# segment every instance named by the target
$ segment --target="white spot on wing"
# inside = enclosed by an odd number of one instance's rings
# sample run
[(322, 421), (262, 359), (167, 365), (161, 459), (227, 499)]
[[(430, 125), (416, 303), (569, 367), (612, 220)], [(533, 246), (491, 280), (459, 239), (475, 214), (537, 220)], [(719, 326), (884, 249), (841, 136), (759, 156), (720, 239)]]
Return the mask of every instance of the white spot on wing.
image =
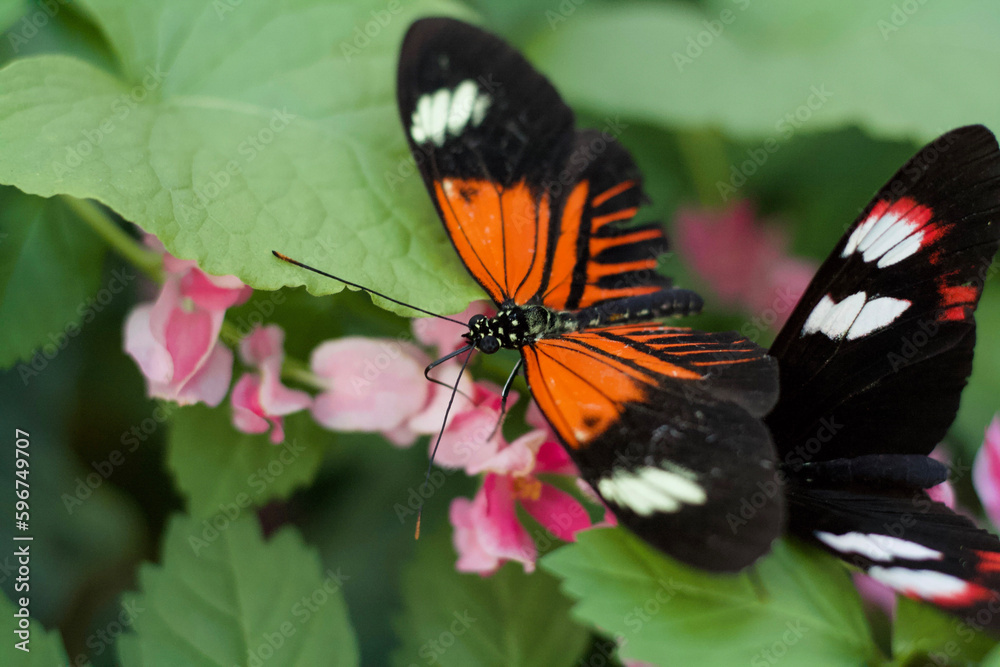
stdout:
[(911, 301), (885, 297), (880, 297), (867, 302), (858, 315), (847, 334), (847, 339), (852, 340), (887, 326), (896, 320), (911, 305)]
[(853, 231), (840, 256), (845, 258), (854, 252), (861, 252), (864, 261), (868, 263), (878, 260), (877, 267), (884, 268), (897, 263), (919, 251), (925, 232), (921, 229), (923, 221), (908, 219), (905, 215), (901, 218), (898, 212), (890, 211), (879, 217), (871, 216)]
[(696, 482), (693, 473), (678, 467), (674, 470), (654, 467), (643, 467), (634, 471), (616, 470), (610, 476), (600, 479), (597, 483), (597, 490), (606, 501), (628, 509), (642, 516), (649, 516), (656, 512), (675, 512), (681, 509), (683, 505), (703, 505), (708, 499), (703, 487)]
[(809, 315), (802, 329), (802, 336), (819, 332), (834, 340), (845, 338), (851, 340), (861, 337), (891, 324), (912, 305), (911, 301), (886, 297), (880, 297), (868, 300), (866, 293), (862, 291), (854, 294), (837, 303), (828, 295), (824, 296)]
[(868, 571), (868, 575), (877, 581), (881, 582), (902, 593), (928, 599), (958, 595), (966, 591), (968, 586), (967, 582), (957, 577), (932, 570), (916, 570), (900, 567), (889, 567), (873, 566)]
[(432, 142), (439, 146), (443, 145), (449, 136), (459, 136), (468, 125), (478, 126), (484, 119), (492, 99), (486, 92), (480, 92), (476, 83), (470, 79), (460, 83), (453, 89), (444, 88), (421, 96), (418, 100), (411, 120), (410, 135), (414, 142), (419, 143)]
[(943, 557), (943, 553), (916, 543), (887, 535), (850, 532), (840, 535), (822, 531), (816, 531), (815, 535), (821, 541), (839, 552), (844, 554), (855, 553), (880, 562), (888, 562), (898, 558), (910, 560), (939, 560)]

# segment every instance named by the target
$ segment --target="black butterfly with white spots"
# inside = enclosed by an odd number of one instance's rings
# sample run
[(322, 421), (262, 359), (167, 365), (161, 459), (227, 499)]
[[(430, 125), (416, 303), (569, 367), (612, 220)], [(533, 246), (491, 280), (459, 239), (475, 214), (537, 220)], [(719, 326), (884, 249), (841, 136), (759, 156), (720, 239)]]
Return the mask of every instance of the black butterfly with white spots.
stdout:
[(980, 125), (950, 131), (919, 151), (877, 194), (825, 261), (769, 351), (779, 361), (781, 398), (766, 420), (777, 448), (788, 507), (790, 532), (840, 557), (901, 594), (932, 603), (963, 618), (971, 626), (1000, 630), (1000, 539), (929, 497), (925, 490), (947, 479), (948, 468), (927, 456), (942, 439), (957, 413), (961, 393), (971, 372), (976, 333), (974, 313), (1000, 241), (1000, 151), (992, 133)]

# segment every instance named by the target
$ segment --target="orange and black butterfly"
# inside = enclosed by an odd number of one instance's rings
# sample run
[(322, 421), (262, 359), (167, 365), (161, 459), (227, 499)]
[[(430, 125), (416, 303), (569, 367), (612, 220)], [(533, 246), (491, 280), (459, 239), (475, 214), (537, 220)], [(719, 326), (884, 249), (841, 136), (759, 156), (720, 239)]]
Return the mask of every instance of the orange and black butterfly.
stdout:
[(574, 115), (555, 90), (519, 53), (497, 37), (459, 21), (435, 17), (413, 23), (402, 45), (398, 73), (398, 104), (406, 135), (447, 233), (467, 269), (497, 305), (496, 317), (475, 316), (469, 321), (468, 348), (490, 354), (504, 348), (518, 350), (531, 392), (586, 480), (627, 527), (658, 548), (687, 563), (707, 570), (735, 572), (764, 554), (783, 528), (783, 497), (776, 483), (775, 449), (761, 418), (774, 404), (778, 395), (777, 365), (761, 348), (733, 333), (708, 333), (658, 324), (655, 319), (698, 312), (703, 302), (695, 293), (675, 287), (655, 269), (668, 244), (660, 224), (630, 224), (644, 199), (641, 176), (629, 153), (613, 138), (597, 131), (575, 129)]

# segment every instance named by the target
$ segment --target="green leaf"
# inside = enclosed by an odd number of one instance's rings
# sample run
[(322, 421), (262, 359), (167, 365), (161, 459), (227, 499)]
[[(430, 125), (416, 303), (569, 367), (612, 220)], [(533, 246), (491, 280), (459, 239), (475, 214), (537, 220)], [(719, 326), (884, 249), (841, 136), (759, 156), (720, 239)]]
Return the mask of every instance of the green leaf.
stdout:
[(865, 620), (860, 600), (844, 568), (828, 557), (786, 541), (776, 541), (773, 551), (746, 574), (735, 576), (713, 576), (670, 561), (623, 530), (594, 530), (578, 535), (578, 542), (560, 549), (542, 560), (542, 566), (563, 578), (563, 590), (578, 601), (572, 613), (582, 620), (624, 639), (623, 654), (630, 658), (664, 664), (730, 665), (739, 664), (771, 664), (787, 656), (790, 663), (814, 666), (856, 665), (880, 659)]
[(417, 558), (402, 575), (405, 614), (396, 622), (404, 645), (395, 654), (394, 664), (402, 666), (414, 664), (459, 665), (492, 665), (517, 667), (575, 665), (588, 642), (588, 632), (569, 619), (570, 603), (558, 592), (558, 581), (541, 571), (526, 576), (519, 564), (509, 563), (491, 577), (456, 573), (454, 552), (443, 533), (419, 545)]
[(1000, 89), (983, 90), (981, 72), (1000, 68), (1000, 45), (994, 37), (1000, 29), (1000, 6), (990, 0), (950, 3), (795, 0), (712, 0), (700, 8), (690, 3), (622, 3), (586, 6), (553, 29), (541, 32), (528, 51), (571, 102), (599, 113), (610, 113), (667, 125), (716, 126), (732, 136), (762, 138), (857, 124), (877, 136), (927, 140), (952, 127), (976, 121), (1000, 127)]
[(998, 646), (988, 653), (981, 663), (981, 667), (1000, 667), (1000, 646)]
[[(94, 295), (98, 290), (105, 249), (99, 238), (63, 203), (26, 195), (13, 188), (0, 187), (0, 320), (10, 324), (0, 328), (0, 367), (8, 367), (20, 360), (29, 361), (36, 349), (43, 353), (46, 361), (54, 357), (79, 333), (85, 318), (93, 319), (95, 312)], [(108, 298), (116, 296), (109, 291)]]
[(25, 642), (25, 636), (14, 634), (24, 629), (20, 623), (22, 619), (14, 616), (21, 611), (21, 606), (0, 593), (0, 616), (2, 620), (4, 641), (0, 643), (0, 664), (30, 667), (49, 667), (69, 664), (66, 651), (58, 631), (48, 631), (34, 618), (27, 618), (27, 641), (25, 645), (27, 652), (17, 648), (17, 644)]
[(0, 181), (43, 196), (64, 193), (100, 201), (157, 236), (178, 258), (195, 259), (210, 274), (235, 274), (255, 288), (274, 289), (287, 284), (305, 284), (316, 294), (339, 291), (343, 285), (286, 265), (269, 254), (274, 249), (403, 300), (452, 313), (483, 294), (461, 266), (437, 220), (404, 141), (394, 99), (395, 59), (404, 30), (418, 15), (458, 13), (460, 6), (446, 0), (403, 3), (296, 0), (286, 3), (205, 3), (200, 0), (91, 0), (85, 5), (118, 56), (116, 75), (62, 54), (17, 59), (0, 72)]
[(245, 517), (229, 523), (214, 533), (208, 532), (204, 523), (188, 516), (175, 516), (170, 523), (165, 537), (161, 565), (144, 565), (139, 574), (140, 593), (124, 598), (122, 614), (128, 614), (136, 634), (121, 638), (119, 653), (125, 666), (156, 665), (223, 666), (261, 664), (272, 666), (357, 665), (357, 648), (340, 589), (350, 574), (325, 570), (313, 549), (307, 547), (293, 528), (284, 528), (264, 543), (255, 516)]
[(249, 506), (261, 506), (272, 500), (286, 498), (295, 490), (311, 482), (322, 460), (326, 444), (332, 436), (315, 424), (307, 412), (286, 417), (286, 437), (284, 443), (277, 445), (271, 444), (268, 434), (251, 435), (238, 432), (232, 424), (230, 410), (192, 406), (176, 410), (168, 441), (167, 464), (175, 475), (179, 489), (189, 498), (188, 509), (195, 516), (225, 515), (230, 516), (244, 514)]
[(967, 665), (979, 663), (995, 644), (993, 640), (960, 619), (946, 614), (930, 605), (922, 604), (901, 596), (899, 596), (893, 635), (893, 658), (899, 664)]

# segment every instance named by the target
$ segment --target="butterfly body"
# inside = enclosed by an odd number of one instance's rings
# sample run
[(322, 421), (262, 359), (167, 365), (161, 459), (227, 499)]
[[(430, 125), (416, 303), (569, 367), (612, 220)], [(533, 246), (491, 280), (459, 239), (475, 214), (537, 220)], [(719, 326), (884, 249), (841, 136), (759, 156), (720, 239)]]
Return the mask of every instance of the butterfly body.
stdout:
[(614, 300), (578, 311), (558, 311), (539, 305), (520, 305), (510, 300), (501, 303), (496, 315), (491, 318), (476, 314), (469, 320), (469, 331), (463, 335), (472, 345), (484, 353), (491, 354), (501, 349), (517, 350), (538, 340), (609, 325), (648, 322), (661, 317), (693, 314), (701, 309), (702, 301), (698, 295), (688, 290), (670, 289), (656, 292), (651, 295)]

